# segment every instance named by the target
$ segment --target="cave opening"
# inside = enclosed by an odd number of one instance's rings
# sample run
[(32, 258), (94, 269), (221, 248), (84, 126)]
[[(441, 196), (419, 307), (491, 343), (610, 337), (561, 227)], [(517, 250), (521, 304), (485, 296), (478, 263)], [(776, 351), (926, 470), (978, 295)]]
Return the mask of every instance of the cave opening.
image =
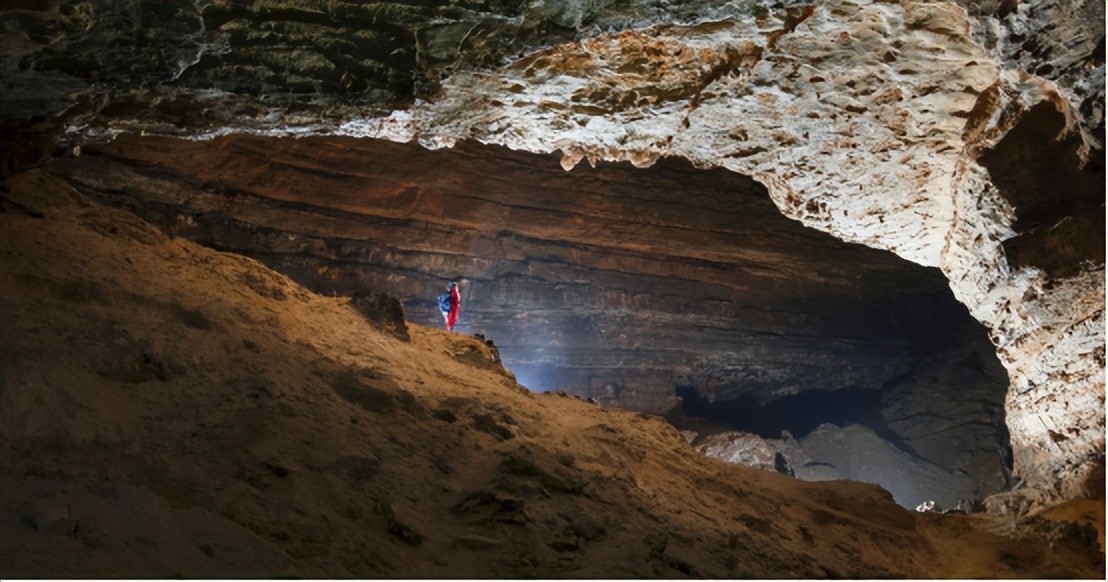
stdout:
[[(1104, 3), (1100, 2), (765, 2), (246, 2), (105, 2), (14, 0), (1, 7), (0, 208), (5, 217), (5, 353), (0, 372), (10, 527), (2, 553), (11, 570), (48, 577), (62, 570), (105, 575), (398, 575), (696, 577), (1103, 576), (1104, 487)], [(896, 512), (874, 487), (796, 482), (702, 458), (696, 453), (810, 480), (854, 479), (880, 484), (907, 508), (931, 500), (943, 509), (982, 496), (1004, 523)], [(403, 322), (442, 328), (434, 297), (451, 278), (465, 286), (460, 336)], [(607, 407), (657, 414), (671, 423), (517, 388), (474, 336), (494, 342), (518, 381), (536, 392), (566, 391)], [(86, 197), (133, 211), (178, 239), (168, 239), (128, 215), (87, 204)], [(833, 237), (878, 245), (926, 268)], [(352, 402), (362, 380), (377, 401)], [(346, 374), (351, 359), (367, 374)]]
[[(700, 169), (681, 159), (663, 159), (648, 169), (605, 163), (563, 171), (557, 155), (538, 155), (468, 142), (434, 152), (413, 144), (346, 138), (280, 139), (241, 135), (201, 142), (123, 135), (110, 144), (88, 144), (81, 156), (56, 160), (53, 171), (96, 200), (130, 209), (174, 235), (260, 260), (319, 293), (351, 295), (373, 288), (400, 300), (406, 319), (438, 328), (442, 322), (435, 300), (447, 280), (461, 281), (463, 305), (458, 332), (488, 337), (521, 383), (534, 390), (563, 390), (615, 407), (667, 415), (705, 452), (702, 440), (729, 428), (759, 435), (762, 448), (783, 453), (800, 478), (847, 478), (877, 482), (893, 490), (884, 474), (913, 474), (930, 489), (893, 492), (904, 506), (935, 498), (945, 507), (1004, 488), (1010, 470), (1003, 407), (1008, 380), (981, 325), (954, 299), (942, 274), (882, 251), (840, 241), (783, 217), (757, 181), (722, 169)], [(879, 466), (875, 475), (859, 457)]]
[(889, 429), (880, 415), (881, 392), (853, 387), (827, 392), (820, 391), (802, 392), (763, 403), (754, 396), (748, 394), (717, 404), (701, 397), (693, 387), (678, 386), (675, 393), (682, 399), (681, 410), (687, 415), (712, 421), (733, 428), (749, 432), (765, 438), (778, 438), (784, 431), (799, 439), (805, 437), (820, 425), (828, 423), (840, 426), (857, 424), (865, 426), (891, 442), (899, 441), (899, 437)]

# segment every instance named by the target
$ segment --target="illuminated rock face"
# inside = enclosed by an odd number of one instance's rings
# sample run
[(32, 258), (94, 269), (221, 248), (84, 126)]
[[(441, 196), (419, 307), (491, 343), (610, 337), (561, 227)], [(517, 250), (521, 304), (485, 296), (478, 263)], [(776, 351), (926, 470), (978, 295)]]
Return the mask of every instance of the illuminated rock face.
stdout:
[(671, 159), (643, 171), (621, 164), (563, 172), (555, 158), (468, 144), (443, 152), (376, 140), (228, 138), (209, 143), (126, 137), (108, 145), (86, 147), (83, 155), (51, 166), (93, 197), (132, 208), (172, 232), (223, 249), (253, 255), (324, 293), (378, 288), (404, 300), (407, 317), (432, 326), (442, 322), (433, 300), (448, 279), (461, 279), (463, 304), (460, 330), (493, 338), (522, 382), (535, 389), (569, 389), (585, 395), (609, 396), (604, 387), (620, 392), (618, 404), (662, 412), (673, 405), (677, 378), (717, 400), (749, 395), (763, 403), (804, 390), (830, 391), (849, 386), (877, 391), (907, 373), (930, 353), (959, 343), (975, 323), (951, 296), (939, 271), (908, 264), (892, 254), (842, 242), (782, 217), (758, 182), (724, 170), (703, 171)]
[[(5, 100), (12, 117), (54, 112), (75, 101), (65, 118), (87, 134), (126, 128), (199, 135), (241, 131), (381, 137), (441, 148), (468, 139), (541, 153), (561, 152), (562, 165), (621, 159), (646, 168), (664, 157), (686, 158), (699, 167), (721, 167), (758, 180), (784, 215), (845, 240), (891, 251), (909, 260), (941, 269), (956, 297), (987, 328), (1012, 381), (1006, 405), (1017, 473), (1046, 494), (1074, 495), (1104, 447), (1103, 221), (1104, 4), (1096, 1), (984, 2), (880, 2), (832, 0), (783, 8), (764, 3), (689, 3), (677, 14), (652, 3), (531, 3), (518, 7), (489, 2), (367, 14), (346, 9), (346, 3), (214, 3), (199, 14), (136, 10), (79, 9), (67, 4), (52, 12), (8, 10), (4, 82), (34, 89)], [(331, 58), (323, 39), (337, 37), (380, 56), (355, 65)], [(156, 16), (166, 29), (147, 38), (134, 23)], [(99, 55), (98, 38), (115, 51)], [(456, 62), (471, 69), (449, 74)]]
[[(1103, 230), (1089, 215), (1103, 214), (1103, 91), (1095, 81), (1103, 78), (1102, 35), (1076, 19), (1066, 21), (1072, 32), (1048, 34), (1052, 49), (1036, 49), (1067, 72), (1056, 83), (1015, 67), (1034, 59), (1007, 44), (1016, 39), (993, 19), (971, 20), (960, 6), (941, 2), (902, 3), (830, 2), (765, 20), (745, 20), (624, 32), (542, 52), (490, 74), (459, 75), (449, 80), (440, 99), (365, 130), (380, 135), (417, 137), (429, 146), (448, 145), (460, 136), (538, 151), (561, 150), (566, 168), (584, 159), (623, 159), (644, 167), (662, 156), (682, 156), (704, 166), (721, 166), (763, 181), (783, 214), (847, 240), (890, 250), (911, 261), (942, 267), (956, 296), (988, 327), (1013, 383), (1007, 404), (1017, 472), (1032, 484), (1073, 496), (1103, 450), (1104, 407), (1103, 254)], [(1017, 134), (1015, 150), (1047, 151), (1076, 193), (1060, 201), (1061, 212), (1022, 221), (1018, 218), (1059, 202), (1042, 191), (1021, 197), (990, 174), (989, 151), (1003, 151), (1005, 137)], [(1043, 266), (1007, 260), (1023, 227), (1058, 231), (1056, 238), (1088, 238)], [(1018, 16), (1005, 20), (1025, 34), (1041, 26), (1045, 15), (1092, 13), (1103, 22), (1103, 5), (1021, 6)], [(1054, 131), (1027, 131), (1041, 139), (1018, 143), (1024, 123), (1054, 127)], [(1000, 35), (990, 48), (979, 43), (983, 30)], [(1044, 123), (1036, 117), (1053, 117), (1063, 123)], [(1071, 51), (1066, 57), (1052, 52), (1062, 46)]]
[(787, 430), (802, 439), (820, 423), (865, 424), (905, 454), (873, 457), (862, 447), (851, 455), (879, 464), (902, 457), (915, 460), (884, 472), (840, 474), (897, 488), (915, 469), (926, 493), (897, 495), (906, 507), (934, 498), (951, 507), (961, 498), (981, 498), (1007, 485), (1008, 459), (1002, 400), (1008, 383), (982, 327), (954, 300), (940, 271), (906, 262), (887, 252), (842, 242), (782, 217), (760, 184), (724, 169), (698, 170), (680, 160), (664, 160), (646, 170), (608, 163), (564, 172), (555, 158), (466, 143), (434, 152), (412, 144), (342, 138), (285, 139), (233, 137), (204, 142), (124, 136), (111, 144), (88, 146), (80, 157), (53, 162), (51, 169), (94, 199), (130, 208), (173, 234), (257, 258), (324, 294), (379, 289), (403, 300), (407, 318), (437, 327), (442, 321), (433, 300), (448, 279), (460, 280), (463, 303), (459, 332), (480, 334), (496, 342), (504, 361), (522, 383), (537, 390), (565, 389), (616, 406), (662, 413), (682, 402), (687, 412), (772, 438)]

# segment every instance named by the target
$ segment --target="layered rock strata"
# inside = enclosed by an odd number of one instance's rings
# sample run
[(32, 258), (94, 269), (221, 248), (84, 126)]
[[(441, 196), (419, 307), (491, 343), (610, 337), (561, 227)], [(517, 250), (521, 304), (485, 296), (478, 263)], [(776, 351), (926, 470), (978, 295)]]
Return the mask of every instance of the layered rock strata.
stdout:
[(852, 482), (810, 483), (727, 464), (693, 453), (672, 427), (646, 415), (603, 409), (576, 399), (522, 390), (498, 365), (494, 353), (474, 338), (411, 324), (406, 342), (367, 323), (355, 302), (313, 293), (250, 259), (169, 237), (127, 212), (103, 208), (42, 171), (29, 171), (0, 184), (0, 306), (6, 318), (0, 329), (0, 485), (0, 562), (5, 578), (590, 578), (868, 578), (1097, 577), (1105, 565), (1092, 528), (1038, 519), (1008, 519), (1009, 538), (987, 530), (984, 520), (908, 513), (877, 487)]
[[(130, 128), (198, 135), (253, 131), (287, 134), (322, 133), (385, 137), (443, 148), (465, 138), (543, 153), (561, 151), (567, 169), (584, 160), (627, 160), (644, 167), (666, 156), (687, 158), (699, 166), (720, 166), (763, 182), (782, 213), (844, 239), (890, 250), (912, 261), (942, 269), (958, 299), (987, 327), (1012, 380), (1007, 406), (1017, 472), (1045, 496), (1077, 495), (1094, 460), (1104, 454), (1103, 234), (1095, 216), (1103, 214), (1104, 4), (1094, 1), (979, 2), (831, 0), (786, 6), (761, 2), (691, 5), (687, 12), (646, 2), (538, 4), (482, 4), (492, 17), (471, 17), (477, 4), (442, 5), (425, 15), (402, 9), (366, 19), (339, 2), (322, 4), (216, 3), (176, 9), (171, 15), (136, 1), (114, 11), (97, 4), (20, 5), (4, 13), (5, 85), (31, 88), (28, 92), (4, 91), (22, 119), (65, 112), (78, 137)], [(988, 152), (1004, 158), (1008, 136), (1044, 157), (1073, 190), (1056, 210), (1053, 181), (1029, 196), (1012, 189)], [(306, 43), (351, 22), (365, 22), (372, 38), (338, 34), (356, 47), (396, 56), (359, 81), (356, 67), (326, 59), (327, 50)], [(420, 79), (444, 74), (456, 62), (476, 69), (451, 74), (433, 94), (388, 73), (412, 69)], [(382, 90), (413, 107), (382, 117)], [(392, 40), (380, 25), (424, 19), (432, 27), (408, 26)], [(148, 36), (140, 24), (156, 22), (168, 35)], [(523, 55), (564, 36), (580, 40)], [(405, 70), (411, 50), (431, 58)], [(1037, 254), (1035, 240), (1058, 252)], [(345, 75), (355, 83), (338, 91)], [(271, 93), (266, 78), (283, 90)]]
[[(131, 208), (171, 232), (220, 248), (259, 258), (321, 292), (348, 295), (365, 288), (380, 289), (402, 299), (408, 318), (434, 326), (441, 321), (433, 299), (448, 278), (462, 278), (463, 308), (460, 331), (479, 332), (494, 340), (517, 377), (534, 389), (564, 388), (596, 397), (618, 389), (617, 404), (661, 412), (674, 404), (673, 389), (678, 377), (717, 400), (749, 395), (764, 403), (806, 389), (828, 391), (848, 386), (877, 391), (910, 371), (935, 350), (958, 342), (973, 321), (951, 297), (939, 273), (910, 265), (889, 254), (841, 242), (782, 218), (757, 182), (723, 171), (704, 172), (671, 160), (644, 171), (613, 165), (564, 173), (551, 158), (468, 144), (441, 153), (383, 141), (353, 140), (228, 138), (212, 143), (125, 137), (108, 146), (88, 147), (80, 157), (56, 162), (51, 169), (99, 200)], [(972, 382), (961, 387), (972, 391), (986, 385)]]
[[(1103, 231), (1096, 228), (1104, 197), (1102, 120), (1103, 34), (1080, 19), (1067, 20), (1065, 70), (1081, 81), (1071, 85), (1010, 67), (1029, 58), (998, 55), (997, 46), (982, 46), (975, 34), (993, 21), (973, 21), (956, 5), (939, 2), (904, 3), (830, 2), (772, 19), (656, 28), (611, 35), (542, 52), (489, 74), (456, 75), (436, 102), (376, 124), (348, 128), (405, 139), (415, 136), (431, 147), (450, 145), (460, 136), (539, 151), (562, 150), (565, 167), (587, 160), (621, 159), (646, 167), (662, 156), (682, 156), (702, 166), (719, 165), (762, 181), (783, 213), (841, 238), (891, 250), (912, 261), (942, 267), (956, 295), (988, 329), (1013, 382), (1007, 405), (1017, 473), (1034, 486), (1032, 496), (1077, 496), (1103, 453), (1104, 400), (1103, 267)], [(1041, 111), (1065, 121), (1019, 147), (1056, 160), (1058, 174), (1074, 180), (1060, 215), (1041, 217), (1038, 227), (1075, 241), (1042, 266), (1009, 261), (1007, 241), (1021, 234), (1020, 214), (1035, 214), (1036, 206), (1009, 191), (990, 174), (987, 152), (999, 150)], [(1019, 18), (1037, 21), (1059, 14), (1042, 5), (1019, 6)], [(1036, 52), (1044, 59), (1060, 46), (1056, 43)], [(1086, 8), (1103, 20), (1103, 6)]]

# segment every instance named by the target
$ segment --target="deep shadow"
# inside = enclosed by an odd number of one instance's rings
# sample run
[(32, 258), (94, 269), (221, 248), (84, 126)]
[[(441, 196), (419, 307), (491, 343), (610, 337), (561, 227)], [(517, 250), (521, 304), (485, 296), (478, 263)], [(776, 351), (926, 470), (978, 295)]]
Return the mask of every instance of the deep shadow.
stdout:
[(764, 438), (781, 438), (782, 430), (799, 439), (805, 437), (821, 424), (830, 423), (841, 427), (853, 424), (864, 425), (886, 440), (895, 443), (900, 440), (887, 426), (880, 413), (881, 391), (850, 387), (834, 391), (807, 391), (775, 400), (763, 405), (750, 395), (718, 402), (710, 402), (693, 387), (685, 386), (676, 388), (677, 395), (682, 398), (682, 412), (689, 416), (703, 418), (734, 429), (756, 434)]

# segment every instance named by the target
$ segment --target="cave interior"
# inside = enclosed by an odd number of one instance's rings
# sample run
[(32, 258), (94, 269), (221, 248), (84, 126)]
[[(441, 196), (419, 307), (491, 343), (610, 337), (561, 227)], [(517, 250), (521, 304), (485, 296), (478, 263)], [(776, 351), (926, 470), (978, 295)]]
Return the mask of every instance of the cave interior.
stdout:
[[(758, 434), (763, 456), (782, 452), (793, 475), (814, 479), (847, 478), (882, 484), (911, 509), (929, 499), (947, 508), (973, 503), (1010, 486), (1011, 462), (1003, 405), (1008, 380), (983, 329), (953, 297), (942, 274), (881, 251), (843, 242), (781, 216), (761, 184), (727, 170), (696, 168), (677, 158), (643, 169), (608, 163), (563, 171), (556, 158), (467, 143), (442, 151), (378, 140), (321, 138), (289, 139), (236, 136), (204, 142), (122, 135), (109, 144), (86, 144), (79, 155), (56, 159), (52, 170), (94, 200), (133, 211), (171, 234), (259, 260), (319, 293), (348, 296), (374, 290), (398, 299), (408, 320), (434, 327), (442, 323), (434, 298), (449, 280), (461, 281), (463, 312), (457, 331), (491, 340), (520, 383), (535, 391), (564, 391), (611, 406), (663, 415), (696, 439), (733, 431)], [(758, 465), (748, 454), (731, 460)]]
[[(1067, 573), (1064, 550), (1103, 570), (1104, 500), (1105, 6), (1097, 0), (802, 0), (561, 2), (276, 0), (202, 2), (18, 0), (0, 6), (0, 209), (23, 236), (5, 238), (3, 305), (12, 312), (0, 391), (5, 482), (23, 492), (4, 527), (35, 553), (19, 572), (56, 573), (43, 557), (64, 546), (99, 557), (97, 572), (158, 573), (196, 550), (225, 568), (219, 547), (249, 547), (257, 558), (241, 572), (297, 576), (442, 574), (461, 558), (461, 572), (489, 574), (480, 552), (498, 555), (495, 573), (721, 577), (809, 575), (877, 577), (939, 572), (892, 551), (935, 532), (912, 512), (876, 511), (884, 551), (841, 550), (831, 527), (882, 503), (1025, 518), (1061, 502), (1079, 502), (1085, 526), (1020, 525), (1046, 552), (997, 543), (998, 556), (959, 573)], [(84, 481), (111, 485), (80, 493), (87, 500), (158, 498), (144, 524), (166, 521), (180, 507), (205, 507), (188, 527), (219, 522), (227, 546), (205, 540), (145, 561), (154, 569), (113, 570), (103, 536), (77, 528), (67, 487)], [(205, 413), (187, 395), (226, 415), (220, 429), (253, 444), (214, 461), (236, 478), (224, 499), (166, 482), (206, 421), (173, 416)], [(251, 502), (299, 486), (343, 492), (330, 515), (389, 539), (381, 554), (335, 571), (318, 521), (299, 521), (305, 496)], [(719, 498), (753, 499), (762, 486), (787, 498), (805, 525), (786, 532), (749, 513), (736, 518), (742, 530), (725, 532), (704, 513), (739, 511)], [(623, 537), (550, 509), (615, 499), (609, 516), (642, 516), (686, 533)], [(101, 265), (73, 265), (89, 282), (33, 272), (72, 255), (34, 225), (97, 242)], [(439, 561), (414, 558), (420, 519), (450, 520), (489, 504), (498, 506), (475, 538), (468, 523), (443, 526)], [(352, 341), (345, 322), (332, 339), (319, 322), (341, 322), (319, 299), (345, 300), (389, 340)], [(323, 466), (309, 459), (325, 436), (338, 422), (375, 443)], [(160, 289), (163, 281), (188, 289), (205, 271), (239, 276), (207, 304)], [(139, 278), (106, 249), (174, 257), (159, 280)], [(459, 333), (445, 335), (435, 298), (449, 280), (461, 284)], [(543, 538), (522, 566), (502, 530), (506, 521)], [(225, 367), (195, 371), (167, 346), (201, 336), (198, 354)], [(618, 568), (583, 548), (598, 541), (632, 551)], [(821, 529), (829, 545), (797, 561), (787, 537), (818, 545), (808, 528)], [(137, 427), (150, 420), (185, 437), (146, 443)], [(435, 380), (411, 361), (417, 346), (450, 372)], [(706, 479), (716, 460), (764, 470)], [(466, 481), (461, 457), (487, 469), (491, 482)], [(395, 500), (391, 490), (416, 483), (428, 499)], [(88, 354), (41, 340), (50, 326)], [(719, 547), (700, 555), (699, 531), (719, 533)], [(118, 354), (122, 371), (83, 361)], [(149, 311), (171, 323), (137, 330)], [(761, 499), (758, 512), (786, 511), (780, 501)], [(283, 530), (291, 523), (314, 532), (302, 541)], [(299, 461), (274, 462), (276, 449), (303, 455)], [(785, 554), (764, 557), (736, 552), (771, 547)], [(219, 481), (208, 474), (179, 474), (184, 482)], [(64, 318), (95, 315), (85, 329)], [(689, 497), (672, 506), (658, 490)], [(953, 539), (935, 555), (963, 550)], [(344, 357), (365, 356), (354, 373)]]

